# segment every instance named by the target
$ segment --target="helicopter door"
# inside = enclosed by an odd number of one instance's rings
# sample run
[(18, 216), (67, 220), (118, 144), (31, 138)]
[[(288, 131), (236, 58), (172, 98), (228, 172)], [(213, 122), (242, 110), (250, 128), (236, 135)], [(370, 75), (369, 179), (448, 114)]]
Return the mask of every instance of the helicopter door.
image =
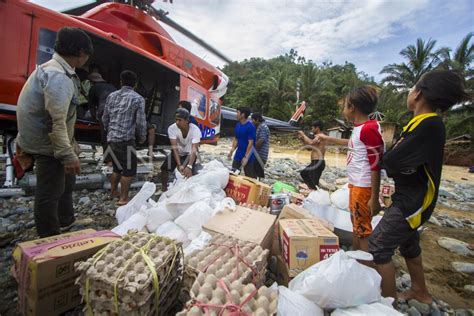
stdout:
[(201, 141), (204, 143), (215, 143), (217, 140), (217, 136), (220, 124), (215, 124), (216, 120), (212, 121), (210, 117), (209, 105), (210, 103), (210, 92), (195, 82), (181, 75), (180, 84), (180, 99), (189, 101), (192, 105), (191, 114), (196, 120), (201, 131)]

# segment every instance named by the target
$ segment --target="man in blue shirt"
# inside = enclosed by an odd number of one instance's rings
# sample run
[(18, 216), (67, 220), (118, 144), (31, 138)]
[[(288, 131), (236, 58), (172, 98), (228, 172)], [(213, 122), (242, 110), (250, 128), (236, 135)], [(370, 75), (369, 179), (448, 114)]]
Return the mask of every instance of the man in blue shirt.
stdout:
[(256, 178), (255, 171), (253, 165), (255, 158), (253, 153), (254, 151), (254, 146), (256, 142), (256, 131), (255, 127), (248, 119), (250, 113), (250, 109), (246, 107), (237, 108), (237, 118), (238, 122), (235, 128), (235, 135), (231, 149), (228, 155), (228, 160), (232, 159), (232, 156), (235, 150), (235, 154), (233, 158), (232, 169), (234, 170), (239, 170), (243, 167), (246, 176)]
[(264, 178), (264, 168), (268, 159), (270, 144), (270, 131), (268, 127), (265, 123), (265, 121), (260, 113), (252, 113), (252, 120), (255, 127), (257, 128), (256, 133), (256, 143), (255, 147), (257, 152), (254, 164), (255, 173), (258, 178)]

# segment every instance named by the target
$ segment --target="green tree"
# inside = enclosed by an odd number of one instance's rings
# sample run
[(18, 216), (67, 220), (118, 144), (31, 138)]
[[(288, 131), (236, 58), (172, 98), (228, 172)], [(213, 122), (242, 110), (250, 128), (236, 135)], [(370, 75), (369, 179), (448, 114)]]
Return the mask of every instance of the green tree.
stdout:
[(429, 39), (427, 42), (419, 38), (417, 41), (416, 45), (409, 45), (400, 52), (400, 55), (408, 61), (400, 64), (390, 64), (384, 67), (380, 73), (388, 75), (382, 80), (382, 83), (390, 83), (398, 89), (407, 90), (413, 86), (421, 77), (425, 73), (436, 68), (441, 62), (440, 55), (446, 52), (443, 50), (435, 51), (436, 40)]

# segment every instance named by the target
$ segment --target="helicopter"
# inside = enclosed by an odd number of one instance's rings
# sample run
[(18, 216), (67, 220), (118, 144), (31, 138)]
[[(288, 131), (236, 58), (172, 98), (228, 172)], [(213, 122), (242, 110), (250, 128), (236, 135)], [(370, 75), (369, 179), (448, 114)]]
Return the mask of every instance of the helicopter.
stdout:
[[(188, 100), (192, 105), (191, 115), (196, 119), (202, 135), (202, 143), (216, 144), (219, 139), (222, 120), (226, 119), (231, 126), (236, 122), (235, 115), (223, 115), (222, 111), (229, 113), (230, 109), (222, 109), (222, 98), (226, 93), (229, 79), (223, 72), (178, 44), (174, 40), (161, 24), (166, 24), (194, 41), (227, 63), (232, 62), (228, 57), (168, 17), (166, 12), (153, 6), (153, 0), (126, 0), (108, 1), (100, 0), (62, 12), (57, 12), (24, 0), (2, 0), (0, 4), (0, 45), (2, 49), (2, 58), (0, 58), (0, 133), (4, 138), (3, 144), (6, 148), (8, 159), (12, 156), (14, 138), (17, 134), (16, 107), (19, 95), (24, 84), (35, 68), (52, 58), (56, 34), (59, 29), (66, 26), (82, 28), (90, 37), (94, 47), (94, 53), (89, 59), (89, 65), (96, 64), (101, 66), (101, 75), (108, 82), (119, 88), (119, 73), (125, 69), (134, 71), (139, 77), (137, 90), (145, 99), (146, 118), (148, 122), (156, 126), (155, 147), (168, 144), (167, 129), (174, 121), (174, 113), (179, 100)], [(99, 122), (81, 115), (79, 110), (75, 130), (75, 138), (78, 143), (94, 145), (100, 145), (100, 131)], [(11, 185), (13, 175), (9, 174), (5, 186)]]

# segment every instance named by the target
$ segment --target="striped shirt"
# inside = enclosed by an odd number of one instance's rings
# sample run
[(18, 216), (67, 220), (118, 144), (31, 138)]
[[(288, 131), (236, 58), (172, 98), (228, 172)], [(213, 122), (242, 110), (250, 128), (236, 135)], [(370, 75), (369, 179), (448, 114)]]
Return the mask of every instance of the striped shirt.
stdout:
[(270, 143), (270, 131), (268, 127), (265, 123), (261, 123), (258, 127), (256, 133), (256, 137), (257, 143), (261, 138), (263, 141), (263, 143), (261, 147), (257, 151), (259, 156), (261, 160), (266, 162), (268, 159)]
[(135, 135), (138, 134), (140, 143), (146, 141), (147, 126), (145, 112), (145, 102), (144, 98), (134, 91), (132, 87), (124, 86), (121, 89), (110, 94), (107, 99), (102, 119), (103, 121), (104, 128), (107, 132), (107, 142), (122, 142), (135, 140)]

